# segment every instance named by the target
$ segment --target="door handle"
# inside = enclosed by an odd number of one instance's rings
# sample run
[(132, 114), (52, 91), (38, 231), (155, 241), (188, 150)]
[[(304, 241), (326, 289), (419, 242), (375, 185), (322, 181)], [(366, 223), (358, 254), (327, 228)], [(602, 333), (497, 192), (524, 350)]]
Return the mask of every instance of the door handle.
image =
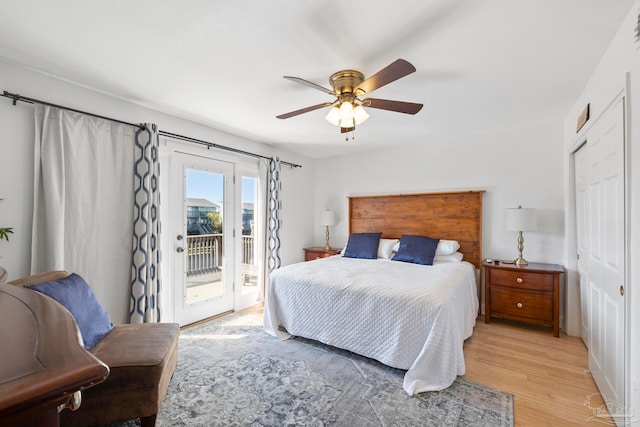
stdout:
[(179, 254), (180, 253), (184, 252), (184, 248), (183, 247), (180, 247), (176, 248), (176, 250)]

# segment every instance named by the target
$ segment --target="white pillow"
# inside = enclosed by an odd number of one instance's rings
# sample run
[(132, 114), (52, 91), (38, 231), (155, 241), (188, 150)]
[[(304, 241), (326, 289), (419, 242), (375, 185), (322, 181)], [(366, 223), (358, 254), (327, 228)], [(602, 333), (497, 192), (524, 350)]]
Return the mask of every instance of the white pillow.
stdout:
[[(395, 246), (400, 244), (398, 239), (384, 239), (380, 238), (379, 243), (377, 257), (380, 258), (389, 259), (392, 257)], [(396, 250), (397, 252), (397, 247)]]
[(461, 262), (463, 258), (463, 254), (460, 252), (455, 252), (455, 253), (447, 255), (435, 255), (433, 261), (434, 263), (439, 262), (441, 263), (446, 262)]
[(438, 244), (436, 250), (435, 255), (450, 255), (455, 253), (460, 247), (458, 241), (450, 240), (443, 240), (441, 239)]
[[(435, 255), (450, 255), (455, 253), (460, 247), (458, 241), (450, 240), (440, 240), (437, 246), (436, 250)], [(399, 239), (392, 250), (395, 252), (397, 252), (399, 248)]]

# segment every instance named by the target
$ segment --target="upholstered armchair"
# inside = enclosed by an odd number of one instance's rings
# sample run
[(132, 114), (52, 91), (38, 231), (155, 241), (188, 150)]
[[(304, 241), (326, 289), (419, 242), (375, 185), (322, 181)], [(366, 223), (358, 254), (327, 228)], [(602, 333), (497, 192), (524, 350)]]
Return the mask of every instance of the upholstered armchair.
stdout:
[[(87, 338), (86, 325), (78, 324), (86, 348), (87, 341), (95, 338), (97, 342), (88, 350), (97, 358), (109, 367), (110, 373), (105, 381), (82, 392), (82, 403), (76, 411), (63, 410), (60, 414), (60, 425), (77, 427), (101, 425), (131, 419), (140, 418), (142, 427), (154, 426), (157, 414), (160, 408), (177, 363), (178, 349), (179, 325), (174, 323), (147, 323), (143, 324), (132, 324), (110, 325), (107, 331), (98, 329), (94, 338)], [(64, 271), (49, 271), (9, 282), (18, 286), (29, 286), (36, 291), (52, 295), (58, 302), (70, 297), (71, 307), (61, 304), (70, 311), (77, 323), (81, 323), (78, 316), (86, 316), (86, 313), (74, 312), (77, 301), (81, 292), (87, 292), (83, 285), (78, 283), (78, 275), (70, 275)], [(68, 294), (58, 298), (58, 293), (64, 292)], [(82, 303), (81, 311), (85, 310), (87, 303)], [(101, 316), (89, 313), (88, 318)], [(60, 291), (63, 287), (69, 291)]]

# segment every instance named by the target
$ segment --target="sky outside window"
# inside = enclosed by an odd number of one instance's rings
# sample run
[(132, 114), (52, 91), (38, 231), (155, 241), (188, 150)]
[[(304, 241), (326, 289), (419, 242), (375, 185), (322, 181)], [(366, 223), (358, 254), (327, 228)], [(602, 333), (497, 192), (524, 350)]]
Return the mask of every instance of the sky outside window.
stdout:
[[(191, 169), (187, 169), (187, 198), (199, 198), (206, 199), (215, 204), (221, 205), (223, 200), (223, 175), (209, 172)], [(242, 177), (242, 203), (255, 203), (255, 191), (254, 178)]]

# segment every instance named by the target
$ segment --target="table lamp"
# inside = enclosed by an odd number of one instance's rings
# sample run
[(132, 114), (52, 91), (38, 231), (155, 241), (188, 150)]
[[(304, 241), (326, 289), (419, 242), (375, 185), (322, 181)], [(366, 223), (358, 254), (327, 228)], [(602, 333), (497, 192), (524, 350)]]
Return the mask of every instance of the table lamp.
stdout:
[(523, 231), (537, 231), (537, 223), (536, 210), (532, 208), (523, 208), (519, 205), (518, 208), (510, 208), (506, 209), (505, 221), (506, 223), (506, 229), (510, 231), (519, 231), (518, 244), (518, 248), (519, 254), (518, 258), (514, 261), (517, 266), (525, 266), (529, 264), (523, 257), (523, 250), (524, 246)]
[(329, 226), (332, 226), (336, 224), (336, 219), (335, 212), (330, 210), (326, 210), (321, 212), (320, 219), (320, 225), (326, 227), (326, 243), (324, 247), (325, 250), (330, 250), (331, 248), (329, 244), (330, 233), (329, 232)]

